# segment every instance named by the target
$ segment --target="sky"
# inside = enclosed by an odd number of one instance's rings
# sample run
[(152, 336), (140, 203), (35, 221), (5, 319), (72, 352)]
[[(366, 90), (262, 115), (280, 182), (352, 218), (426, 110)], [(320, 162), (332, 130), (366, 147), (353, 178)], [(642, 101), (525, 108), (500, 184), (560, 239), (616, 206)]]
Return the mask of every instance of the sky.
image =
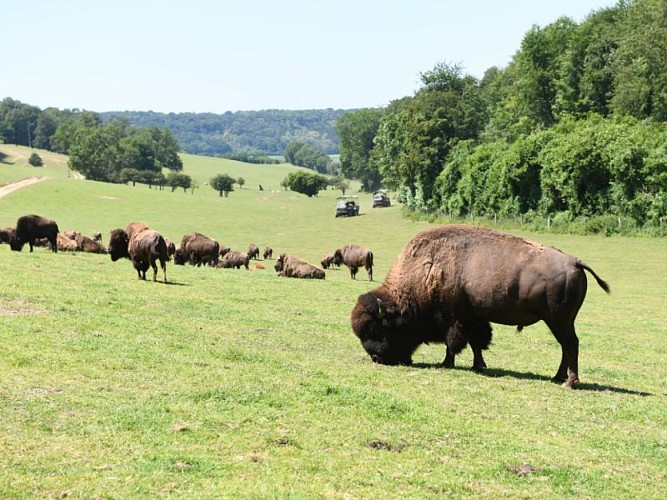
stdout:
[(390, 101), (414, 94), (420, 88), (420, 75), (441, 63), (460, 65), (464, 74), (481, 78), (489, 67), (507, 67), (526, 33), (534, 26), (544, 27), (565, 15), (580, 24), (592, 11), (615, 6), (616, 0), (237, 0), (233, 2), (225, 0), (0, 0), (0, 99), (9, 97), (34, 106), (97, 111), (211, 112), (216, 113), (270, 109), (354, 109), (386, 106)]

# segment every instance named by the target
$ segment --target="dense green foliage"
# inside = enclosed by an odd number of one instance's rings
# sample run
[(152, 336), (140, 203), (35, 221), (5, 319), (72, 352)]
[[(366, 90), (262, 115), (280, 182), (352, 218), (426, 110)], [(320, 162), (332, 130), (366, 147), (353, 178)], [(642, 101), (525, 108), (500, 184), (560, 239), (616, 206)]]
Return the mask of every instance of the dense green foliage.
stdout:
[(297, 171), (288, 174), (285, 178), (282, 184), (286, 188), (299, 193), (307, 195), (309, 197), (317, 196), (320, 191), (325, 189), (329, 185), (327, 178), (319, 174), (301, 171)]
[(513, 217), (537, 215), (562, 220), (609, 217), (640, 227), (661, 227), (667, 214), (667, 182), (665, 148), (667, 133), (667, 8), (663, 0), (634, 0), (595, 12), (579, 25), (564, 17), (543, 28), (533, 27), (524, 37), (519, 51), (505, 69), (490, 68), (481, 81), (463, 74), (458, 66), (439, 64), (421, 76), (421, 87), (414, 96), (394, 101), (381, 113), (374, 110), (355, 110), (339, 120), (337, 132), (341, 140), (341, 169), (346, 175), (359, 179), (367, 191), (381, 184), (398, 191), (398, 199), (414, 211), (465, 217), (490, 216)]
[(338, 150), (338, 141), (335, 128), (336, 121), (349, 110), (322, 109), (324, 110), (270, 110), (227, 112), (223, 114), (203, 113), (189, 113), (123, 112), (108, 112), (99, 114), (105, 122), (120, 117), (137, 126), (146, 127), (158, 126), (169, 128), (187, 153), (215, 156), (246, 151), (252, 154), (281, 155), (290, 142), (304, 142), (328, 154), (336, 154)]
[(229, 192), (233, 191), (233, 185), (235, 181), (230, 175), (226, 174), (219, 174), (211, 178), (209, 182), (212, 188), (219, 192), (219, 196), (223, 196), (228, 197)]
[(286, 161), (294, 165), (307, 168), (322, 173), (333, 174), (333, 163), (327, 154), (313, 146), (303, 142), (296, 141), (288, 144), (283, 155)]

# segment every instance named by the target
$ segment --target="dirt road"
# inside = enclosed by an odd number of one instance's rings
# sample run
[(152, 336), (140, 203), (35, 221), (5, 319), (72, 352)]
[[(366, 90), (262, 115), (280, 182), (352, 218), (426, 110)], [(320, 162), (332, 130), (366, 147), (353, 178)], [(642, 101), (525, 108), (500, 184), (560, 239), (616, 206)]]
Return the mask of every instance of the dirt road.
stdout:
[(29, 185), (48, 179), (48, 177), (44, 176), (40, 176), (38, 177), (31, 177), (23, 179), (18, 181), (14, 181), (0, 187), (0, 198), (1, 198), (17, 190)]

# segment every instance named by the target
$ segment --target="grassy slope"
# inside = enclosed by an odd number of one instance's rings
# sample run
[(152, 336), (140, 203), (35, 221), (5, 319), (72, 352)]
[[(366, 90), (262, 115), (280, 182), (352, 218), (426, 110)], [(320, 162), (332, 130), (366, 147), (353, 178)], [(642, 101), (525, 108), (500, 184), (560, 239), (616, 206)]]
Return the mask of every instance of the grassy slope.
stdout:
[[(580, 335), (582, 391), (566, 391), (548, 382), (559, 362), (560, 350), (544, 325), (535, 325), (518, 334), (510, 328), (495, 327), (494, 343), (486, 357), (489, 376), (477, 376), (467, 369), (472, 360), (469, 349), (458, 358), (459, 369), (444, 372), (436, 367), (445, 354), (442, 346), (426, 346), (417, 351), (414, 368), (373, 366), (350, 331), (349, 314), (357, 295), (375, 286), (363, 279), (353, 282), (345, 269), (329, 271), (324, 282), (279, 279), (271, 269), (273, 261), (261, 262), (268, 269), (247, 272), (168, 266), (169, 286), (137, 281), (129, 261), (111, 263), (107, 256), (16, 252), (0, 245), (0, 412), (3, 416), (0, 464), (0, 496), (155, 496), (168, 493), (192, 497), (248, 496), (431, 497), (449, 494), (459, 497), (661, 497), (667, 485), (664, 465), (667, 461), (667, 302), (664, 295), (667, 272), (667, 249), (662, 240), (528, 235), (581, 257), (613, 286), (608, 297), (593, 282), (577, 324)], [(370, 196), (362, 195), (362, 217), (335, 220), (333, 190), (312, 199), (277, 189), (289, 166), (251, 166), (229, 161), (184, 156), (185, 168), (202, 186), (193, 195), (68, 179), (65, 165), (48, 159), (43, 170), (0, 164), (0, 183), (39, 171), (53, 178), (0, 199), (0, 226), (12, 225), (18, 216), (32, 211), (56, 219), (62, 229), (76, 228), (88, 234), (124, 226), (132, 220), (143, 220), (173, 239), (196, 229), (236, 249), (251, 242), (315, 260), (349, 240), (370, 246), (376, 253), (376, 278), (381, 280), (407, 240), (427, 225), (402, 220), (399, 207), (370, 210)], [(217, 172), (246, 178), (246, 187), (222, 199), (204, 183)], [(510, 469), (526, 462), (538, 469), (525, 477)], [(27, 157), (25, 149), (0, 146), (0, 151)]]

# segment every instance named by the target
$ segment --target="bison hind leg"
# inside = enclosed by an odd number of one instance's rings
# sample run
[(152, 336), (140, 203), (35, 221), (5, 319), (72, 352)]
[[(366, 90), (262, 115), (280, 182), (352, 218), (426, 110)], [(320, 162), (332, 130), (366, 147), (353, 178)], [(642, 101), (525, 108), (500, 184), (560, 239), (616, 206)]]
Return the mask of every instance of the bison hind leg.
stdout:
[(461, 352), (468, 344), (469, 340), (468, 332), (465, 326), (459, 321), (454, 321), (448, 328), (445, 341), (446, 345), (446, 355), (442, 365), (446, 368), (454, 368), (455, 364), (455, 356)]
[(482, 354), (482, 350), (486, 350), (490, 344), (492, 339), (492, 328), (489, 322), (480, 322), (470, 327), (470, 336), (469, 341), (474, 357), (472, 369), (476, 372), (482, 372), (487, 367)]

